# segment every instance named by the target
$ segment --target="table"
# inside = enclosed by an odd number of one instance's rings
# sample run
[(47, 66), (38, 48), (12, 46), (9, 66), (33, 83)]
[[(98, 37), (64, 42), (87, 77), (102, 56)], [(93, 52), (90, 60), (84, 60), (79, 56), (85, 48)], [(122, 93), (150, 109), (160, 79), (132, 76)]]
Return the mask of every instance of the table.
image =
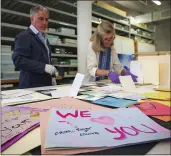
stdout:
[[(31, 150), (41, 145), (40, 136), (40, 127), (38, 127), (26, 135), (14, 144), (4, 151), (3, 150), (2, 155), (13, 154), (20, 155), (30, 151)], [(171, 154), (171, 150), (170, 149), (171, 145), (171, 141), (164, 141), (157, 143), (152, 149), (148, 151), (147, 155), (150, 154), (156, 154), (160, 155), (165, 154)], [(59, 88), (67, 86), (72, 86), (69, 84), (66, 85), (50, 86), (34, 88), (30, 88), (27, 90), (34, 90), (32, 91), (42, 90), (46, 90)]]

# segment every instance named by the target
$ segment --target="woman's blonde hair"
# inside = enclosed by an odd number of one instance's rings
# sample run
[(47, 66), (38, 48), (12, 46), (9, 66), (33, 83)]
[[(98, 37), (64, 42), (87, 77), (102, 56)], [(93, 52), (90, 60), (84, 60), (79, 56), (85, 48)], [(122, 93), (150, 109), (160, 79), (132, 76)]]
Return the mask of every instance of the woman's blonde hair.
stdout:
[(112, 33), (114, 35), (115, 35), (115, 31), (114, 26), (111, 22), (107, 21), (104, 21), (100, 24), (99, 24), (92, 36), (91, 35), (90, 41), (92, 41), (92, 49), (96, 52), (104, 51), (104, 47), (102, 41), (102, 35)]

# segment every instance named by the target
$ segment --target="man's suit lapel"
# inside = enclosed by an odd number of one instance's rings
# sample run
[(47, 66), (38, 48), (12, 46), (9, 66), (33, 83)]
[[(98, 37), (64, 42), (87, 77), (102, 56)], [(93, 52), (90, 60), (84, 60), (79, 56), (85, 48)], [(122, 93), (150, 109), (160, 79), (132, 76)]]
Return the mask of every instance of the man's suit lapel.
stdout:
[(32, 34), (39, 43), (42, 44), (45, 50), (43, 52), (44, 57), (47, 58), (47, 59), (49, 63), (49, 59), (47, 50), (45, 45), (38, 36), (38, 34), (36, 34), (29, 28), (28, 27), (27, 31)]
[(37, 41), (38, 41), (42, 44), (43, 44), (45, 48), (46, 48), (44, 44), (38, 36), (38, 34), (36, 34), (29, 28), (26, 30), (33, 35)]

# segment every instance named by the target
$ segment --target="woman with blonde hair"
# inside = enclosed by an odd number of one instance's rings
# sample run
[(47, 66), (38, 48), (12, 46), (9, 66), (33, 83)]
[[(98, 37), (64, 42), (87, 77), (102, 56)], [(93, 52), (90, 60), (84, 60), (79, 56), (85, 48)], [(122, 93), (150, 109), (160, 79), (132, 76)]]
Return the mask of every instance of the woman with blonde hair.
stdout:
[(105, 79), (107, 76), (112, 82), (116, 83), (120, 83), (119, 78), (120, 75), (124, 76), (125, 75), (131, 75), (132, 78), (135, 83), (136, 81), (136, 76), (132, 74), (128, 71), (124, 69), (118, 58), (117, 54), (115, 51), (113, 44), (113, 42), (115, 38), (115, 30), (113, 24), (107, 21), (104, 21), (100, 24), (99, 24), (97, 28), (91, 37), (90, 40), (89, 48), (87, 58), (87, 66), (88, 78), (87, 78), (89, 82), (92, 81), (96, 81)]

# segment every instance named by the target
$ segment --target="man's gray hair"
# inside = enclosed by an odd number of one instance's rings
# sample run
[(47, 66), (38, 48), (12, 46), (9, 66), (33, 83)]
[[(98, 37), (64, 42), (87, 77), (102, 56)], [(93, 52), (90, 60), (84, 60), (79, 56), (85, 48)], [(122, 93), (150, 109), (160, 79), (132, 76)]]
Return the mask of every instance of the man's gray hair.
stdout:
[(37, 6), (33, 6), (30, 10), (30, 17), (34, 16), (39, 12), (37, 11), (41, 10), (48, 13), (49, 16), (49, 12), (47, 8), (41, 5), (35, 5)]

